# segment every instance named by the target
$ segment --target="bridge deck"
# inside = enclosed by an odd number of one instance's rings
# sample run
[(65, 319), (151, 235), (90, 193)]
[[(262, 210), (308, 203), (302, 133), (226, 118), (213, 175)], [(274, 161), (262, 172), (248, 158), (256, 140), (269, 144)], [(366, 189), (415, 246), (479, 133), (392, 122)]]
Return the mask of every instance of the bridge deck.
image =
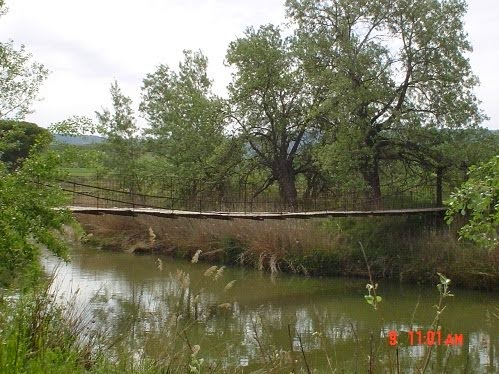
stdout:
[(106, 214), (130, 216), (142, 215), (149, 215), (161, 217), (176, 218), (176, 217), (197, 218), (226, 219), (251, 219), (255, 220), (274, 219), (285, 219), (289, 218), (298, 219), (337, 217), (383, 216), (398, 216), (409, 215), (432, 214), (440, 214), (446, 211), (445, 207), (410, 209), (382, 210), (362, 211), (334, 211), (330, 210), (306, 212), (283, 212), (279, 213), (273, 212), (219, 212), (209, 211), (203, 212), (179, 210), (140, 208), (102, 208), (73, 206), (69, 206), (68, 209), (74, 213), (83, 214)]

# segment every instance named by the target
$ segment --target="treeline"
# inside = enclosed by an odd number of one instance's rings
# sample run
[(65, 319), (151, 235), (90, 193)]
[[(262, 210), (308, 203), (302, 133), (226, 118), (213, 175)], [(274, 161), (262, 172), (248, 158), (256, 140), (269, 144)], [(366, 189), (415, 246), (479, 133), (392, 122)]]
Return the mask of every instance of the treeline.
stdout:
[[(467, 5), (462, 1), (350, 1), (334, 0), (319, 2), (304, 0), (288, 0), (285, 4), (289, 23), (286, 27), (267, 25), (248, 29), (228, 46), (226, 62), (233, 72), (227, 99), (216, 96), (207, 72), (208, 59), (199, 51), (186, 51), (176, 70), (162, 63), (143, 79), (140, 112), (148, 124), (145, 129), (139, 128), (130, 100), (115, 81), (111, 86), (112, 108), (97, 113), (97, 125), (91, 128), (109, 140), (91, 157), (103, 171), (112, 172), (127, 181), (130, 189), (140, 189), (144, 175), (174, 176), (176, 184), (187, 194), (194, 195), (207, 186), (220, 194), (243, 185), (250, 185), (253, 196), (269, 189), (277, 189), (283, 202), (290, 207), (296, 206), (299, 199), (315, 198), (328, 190), (364, 189), (367, 198), (380, 203), (383, 182), (411, 179), (416, 184), (434, 185), (440, 197), (442, 188), (460, 185), (469, 166), (490, 158), (498, 151), (498, 135), (478, 126), (487, 117), (480, 111), (474, 91), (479, 79), (473, 75), (467, 55), (472, 50), (462, 24)], [(80, 120), (70, 119), (54, 126), (54, 130), (63, 132)]]

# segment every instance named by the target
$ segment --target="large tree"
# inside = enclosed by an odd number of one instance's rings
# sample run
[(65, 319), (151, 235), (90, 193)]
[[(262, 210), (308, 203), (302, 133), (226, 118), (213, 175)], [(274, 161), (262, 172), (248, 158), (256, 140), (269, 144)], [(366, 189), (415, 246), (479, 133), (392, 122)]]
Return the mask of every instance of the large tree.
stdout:
[(470, 127), (482, 120), (473, 91), (478, 80), (472, 73), (466, 54), (472, 50), (462, 26), (467, 4), (462, 0), (323, 0), (287, 0), (288, 15), (297, 26), (297, 35), (301, 41), (300, 53), (310, 81), (329, 90), (323, 105), (328, 108), (334, 127), (333, 154), (356, 170), (370, 188), (369, 195), (375, 202), (381, 202), (380, 171), (383, 161), (423, 151), (425, 145), (423, 140), (428, 139), (420, 129)]
[(224, 102), (212, 92), (212, 83), (207, 74), (207, 58), (200, 52), (184, 51), (184, 59), (175, 71), (165, 64), (160, 65), (155, 72), (147, 75), (143, 82), (141, 109), (150, 127), (146, 130), (151, 146), (150, 151), (159, 158), (159, 167), (162, 171), (175, 176), (177, 186), (195, 194), (203, 187), (200, 183), (210, 182), (215, 189), (222, 189), (234, 165), (234, 154), (237, 144), (224, 135), (225, 119), (223, 113)]
[(256, 30), (252, 28), (247, 29), (244, 36), (230, 43), (226, 59), (235, 69), (232, 82), (229, 87), (233, 118), (243, 138), (249, 146), (256, 159), (269, 175), (264, 187), (277, 181), (282, 201), (291, 208), (296, 207), (298, 195), (296, 183), (297, 175), (306, 171), (312, 164), (307, 145), (313, 144), (316, 140), (312, 124), (314, 123), (314, 105), (316, 96), (306, 81), (303, 69), (294, 54), (292, 37), (282, 37), (279, 28), (268, 24)]
[(139, 184), (139, 159), (142, 153), (141, 142), (139, 136), (140, 129), (135, 119), (133, 109), (131, 108), (132, 100), (123, 94), (117, 82), (113, 81), (110, 90), (112, 101), (112, 111), (105, 109), (101, 112), (96, 112), (99, 123), (97, 127), (97, 131), (106, 137), (107, 141), (103, 144), (107, 157), (107, 167), (119, 176), (125, 182), (124, 186), (132, 192), (137, 191)]

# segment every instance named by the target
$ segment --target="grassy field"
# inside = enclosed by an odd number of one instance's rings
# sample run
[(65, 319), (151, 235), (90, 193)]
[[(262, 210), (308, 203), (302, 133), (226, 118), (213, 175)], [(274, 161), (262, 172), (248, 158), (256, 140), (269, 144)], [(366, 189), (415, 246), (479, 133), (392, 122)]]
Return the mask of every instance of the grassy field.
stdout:
[(78, 168), (74, 167), (72, 168), (65, 168), (66, 173), (67, 172), (69, 177), (91, 177), (95, 175), (96, 171), (95, 169), (89, 168)]

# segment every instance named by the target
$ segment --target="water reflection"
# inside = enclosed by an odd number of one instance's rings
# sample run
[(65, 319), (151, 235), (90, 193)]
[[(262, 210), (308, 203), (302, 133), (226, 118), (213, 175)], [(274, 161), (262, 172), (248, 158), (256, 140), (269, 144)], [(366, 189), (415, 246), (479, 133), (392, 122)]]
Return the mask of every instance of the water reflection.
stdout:
[[(86, 248), (74, 248), (71, 264), (59, 266), (55, 284), (61, 294), (69, 295), (78, 290), (78, 303), (85, 308), (88, 320), (105, 327), (110, 336), (130, 335), (129, 343), (139, 355), (145, 351), (152, 355), (161, 345), (173, 343), (155, 340), (158, 331), (175, 330), (180, 323), (189, 324), (188, 340), (202, 347), (201, 356), (225, 366), (238, 366), (249, 371), (264, 360), (275, 360), (277, 356), (284, 361), (289, 361), (305, 352), (308, 365), (321, 371), (331, 367), (340, 368), (348, 372), (365, 371), (371, 347), (371, 336), (382, 360), (392, 360), (396, 350), (389, 346), (386, 336), (389, 330), (399, 332), (399, 359), (403, 367), (410, 368), (423, 361), (428, 351), (425, 345), (410, 345), (406, 331), (418, 328), (427, 331), (435, 315), (434, 305), (439, 295), (435, 288), (402, 287), (396, 284), (381, 283), (379, 293), (383, 295), (381, 311), (376, 313), (364, 300), (365, 281), (346, 279), (312, 279), (285, 276), (273, 277), (258, 272), (240, 269), (225, 269), (218, 280), (204, 274), (209, 265), (175, 261), (162, 257), (162, 270), (158, 269), (157, 256), (139, 256), (128, 254), (104, 252)], [(464, 334), (464, 345), (455, 347), (435, 346), (430, 365), (434, 372), (468, 367), (468, 372), (495, 373), (499, 366), (499, 321), (487, 317), (487, 310), (493, 311), (499, 304), (498, 294), (455, 290), (456, 297), (449, 301), (441, 320), (444, 332)], [(43, 262), (48, 272), (53, 272), (59, 262), (48, 255)], [(233, 287), (226, 291), (225, 286), (234, 279)], [(170, 335), (162, 340), (171, 339)]]

